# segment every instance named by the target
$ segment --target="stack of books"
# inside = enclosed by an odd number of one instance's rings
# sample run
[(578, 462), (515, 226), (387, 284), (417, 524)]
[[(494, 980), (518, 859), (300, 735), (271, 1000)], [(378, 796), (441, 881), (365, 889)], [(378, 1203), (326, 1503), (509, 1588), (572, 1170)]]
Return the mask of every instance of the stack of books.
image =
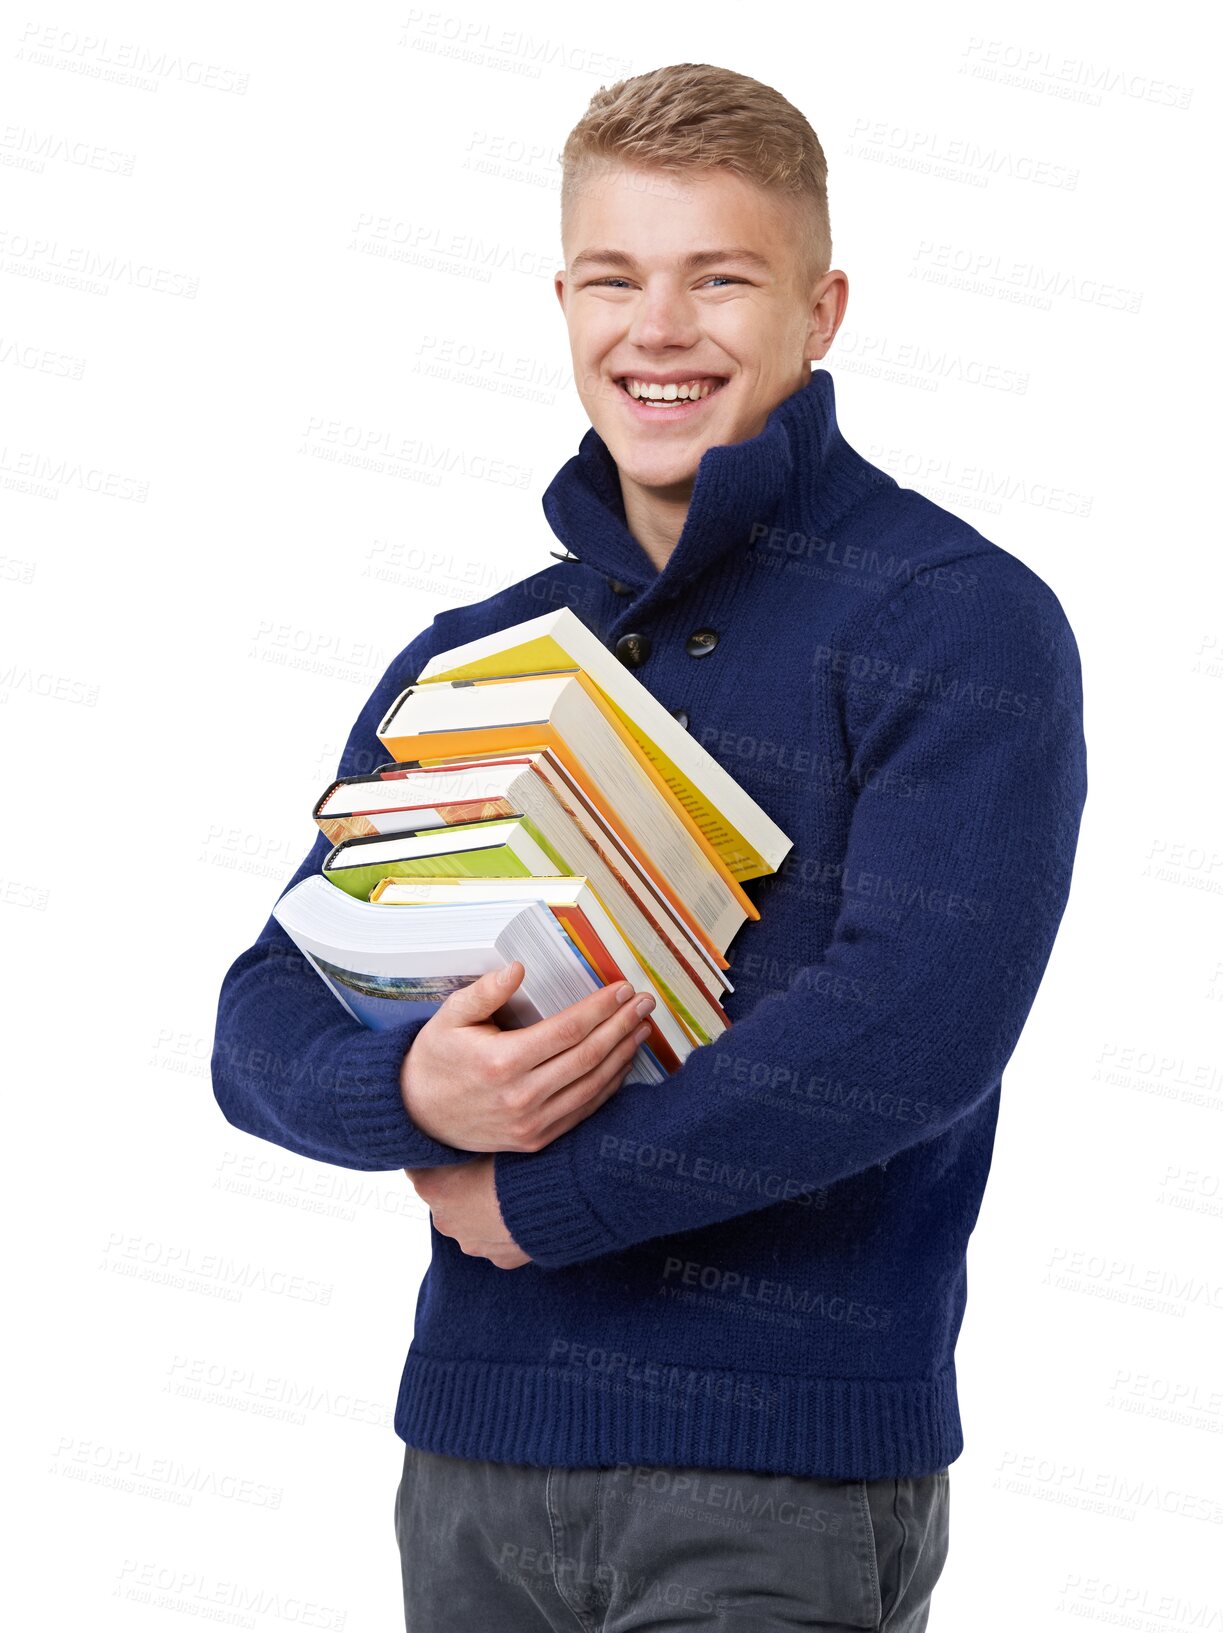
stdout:
[(529, 1025), (621, 979), (656, 998), (649, 1031), (623, 1081), (661, 1082), (700, 1044), (714, 1041), (731, 1024), (720, 999), (731, 990), (726, 949), (744, 921), (761, 917), (742, 886), (779, 867), (793, 841), (568, 607), (437, 654), (394, 701), (376, 731), (391, 758), (368, 775), (338, 778), (323, 792), (311, 815), (333, 844), (319, 874), (306, 877), (279, 899), (273, 914), (345, 1008), (363, 1024), (378, 1030), (431, 1014), (452, 990), (518, 959), (524, 978), (494, 1019), (504, 1027)]

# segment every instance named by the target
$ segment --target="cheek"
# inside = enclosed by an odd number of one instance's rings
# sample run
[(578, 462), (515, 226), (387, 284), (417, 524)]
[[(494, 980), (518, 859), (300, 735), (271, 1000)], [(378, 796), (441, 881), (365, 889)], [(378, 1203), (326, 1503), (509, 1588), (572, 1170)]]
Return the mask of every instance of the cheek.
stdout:
[(628, 303), (602, 302), (591, 301), (572, 314), (569, 326), (571, 336), (575, 344), (589, 349), (597, 347), (606, 338), (621, 335), (631, 320), (631, 309)]
[(600, 369), (598, 358), (587, 356), (575, 360), (575, 383), (587, 409), (593, 414), (597, 413), (618, 395), (620, 388), (614, 385)]
[(748, 299), (737, 299), (705, 310), (701, 315), (703, 333), (724, 355), (743, 368), (752, 368), (760, 359), (769, 357), (777, 339), (768, 320), (768, 314)]

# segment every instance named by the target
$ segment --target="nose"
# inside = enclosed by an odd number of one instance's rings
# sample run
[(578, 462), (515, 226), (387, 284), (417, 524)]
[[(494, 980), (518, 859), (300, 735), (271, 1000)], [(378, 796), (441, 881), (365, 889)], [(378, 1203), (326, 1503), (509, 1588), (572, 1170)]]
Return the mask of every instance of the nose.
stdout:
[(645, 352), (692, 345), (698, 335), (695, 304), (690, 294), (671, 280), (653, 279), (647, 281), (635, 301), (627, 340)]

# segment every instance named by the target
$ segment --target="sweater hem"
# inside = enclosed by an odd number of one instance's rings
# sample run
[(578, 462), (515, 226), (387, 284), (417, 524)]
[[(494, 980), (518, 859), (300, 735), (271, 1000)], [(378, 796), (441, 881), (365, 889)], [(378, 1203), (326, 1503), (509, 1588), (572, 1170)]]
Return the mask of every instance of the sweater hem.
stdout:
[(849, 1379), (738, 1372), (655, 1362), (635, 1362), (610, 1350), (585, 1348), (580, 1367), (434, 1359), (411, 1346), (402, 1375), (393, 1423), (399, 1438), (418, 1449), (474, 1460), (576, 1468), (622, 1465), (738, 1469), (834, 1479), (917, 1477), (945, 1468), (964, 1450), (953, 1363), (928, 1379)]

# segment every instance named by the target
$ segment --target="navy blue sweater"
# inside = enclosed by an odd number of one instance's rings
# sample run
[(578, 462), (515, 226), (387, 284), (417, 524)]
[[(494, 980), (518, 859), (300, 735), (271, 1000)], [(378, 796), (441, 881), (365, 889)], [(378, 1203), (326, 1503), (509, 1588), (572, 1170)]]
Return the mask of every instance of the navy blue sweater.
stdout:
[[(453, 1455), (541, 1465), (688, 1464), (847, 1478), (920, 1475), (949, 1464), (963, 1449), (953, 1357), (966, 1297), (966, 1251), (990, 1166), (1002, 1076), (1038, 990), (1066, 902), (1086, 786), (1080, 665), (1073, 633), (1053, 591), (1017, 558), (859, 456), (837, 428), (832, 375), (818, 368), (750, 440), (705, 451), (681, 537), (660, 573), (627, 529), (615, 464), (593, 426), (543, 495), (546, 518), (571, 555), (478, 604), (444, 611), (391, 664), (355, 723), (336, 775), (361, 773), (386, 759), (374, 727), (432, 653), (567, 604), (610, 646), (636, 633), (640, 678), (795, 840), (779, 871), (746, 886), (761, 912), (730, 943), (729, 1030), (660, 1086), (631, 1085), (539, 1152), (495, 1155), (496, 1191), (509, 1231), (534, 1262), (507, 1272), (434, 1230), (395, 1412), (396, 1431), (409, 1444)], [(468, 1159), (414, 1128), (399, 1097), (399, 1065), (421, 1022), (377, 1034), (349, 1019), (273, 918), (222, 979), (212, 1066), (215, 1096), (231, 1124), (302, 1155), (353, 1169), (384, 1170)], [(320, 834), (288, 885), (318, 869), (330, 843)]]

